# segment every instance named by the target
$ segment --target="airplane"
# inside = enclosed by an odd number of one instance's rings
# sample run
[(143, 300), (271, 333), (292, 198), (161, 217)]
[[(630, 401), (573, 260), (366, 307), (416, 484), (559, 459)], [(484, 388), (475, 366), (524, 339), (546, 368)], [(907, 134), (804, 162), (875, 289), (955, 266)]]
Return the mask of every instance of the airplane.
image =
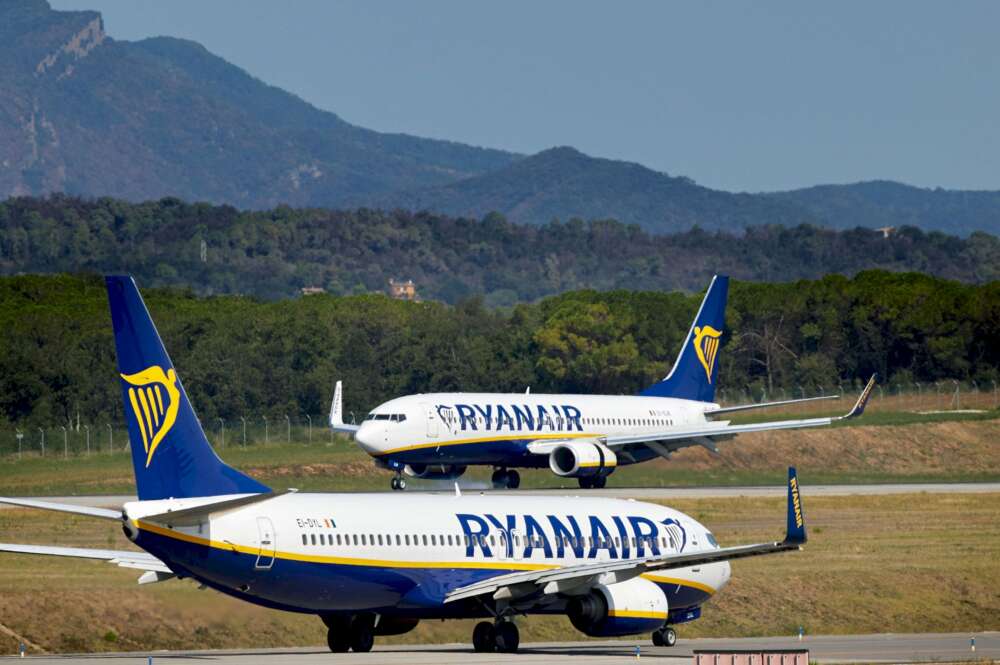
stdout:
[(600, 497), (550, 497), (476, 494), (425, 493), (405, 496), (393, 493), (300, 493), (293, 489), (275, 490), (225, 464), (212, 449), (132, 278), (127, 276), (106, 277), (122, 392), (138, 498), (117, 510), (18, 498), (0, 498), (0, 502), (116, 521), (137, 550), (112, 550), (0, 543), (0, 552), (97, 559), (142, 571), (140, 585), (188, 578), (203, 586), (264, 607), (316, 615), (326, 624), (329, 650), (367, 652), (377, 636), (407, 633), (422, 619), (480, 618), (471, 637), (477, 652), (514, 652), (520, 644), (515, 615), (564, 614), (585, 635), (604, 637), (651, 632), (656, 645), (674, 645), (676, 625), (699, 618), (703, 604), (729, 582), (730, 560), (799, 550), (807, 539), (799, 484), (793, 467), (788, 474), (786, 535), (782, 541), (722, 548), (708, 529), (690, 516), (660, 505)]
[(853, 408), (844, 416), (777, 421), (737, 425), (716, 417), (746, 410), (838, 398), (834, 395), (723, 407), (714, 402), (718, 369), (717, 360), (723, 331), (729, 277), (714, 276), (669, 375), (635, 396), (555, 394), (440, 393), (408, 395), (380, 404), (358, 425), (343, 422), (342, 381), (336, 381), (328, 422), (334, 431), (350, 434), (379, 467), (395, 471), (390, 484), (393, 490), (406, 489), (406, 476), (431, 480), (454, 480), (463, 475), (469, 465), (493, 466), (492, 486), (515, 489), (521, 484), (518, 468), (548, 468), (559, 477), (576, 478), (581, 489), (603, 488), (617, 467), (644, 462), (659, 457), (669, 458), (678, 449), (698, 445), (718, 454), (716, 443), (743, 433), (822, 426), (861, 416), (876, 381), (873, 374)]

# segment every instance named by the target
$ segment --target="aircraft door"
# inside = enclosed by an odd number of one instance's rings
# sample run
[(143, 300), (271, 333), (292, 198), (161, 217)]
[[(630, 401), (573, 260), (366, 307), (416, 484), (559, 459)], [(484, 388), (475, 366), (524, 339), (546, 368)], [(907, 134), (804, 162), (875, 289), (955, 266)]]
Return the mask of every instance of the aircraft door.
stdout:
[(523, 539), (516, 528), (510, 531), (510, 537), (512, 545), (513, 560), (518, 561), (522, 560), (525, 544)]
[(275, 551), (275, 534), (273, 524), (269, 517), (257, 517), (258, 541), (259, 546), (257, 559), (255, 565), (255, 569), (260, 570), (269, 570), (273, 566)]
[(421, 408), (426, 417), (426, 433), (428, 438), (436, 438), (439, 434), (439, 427), (438, 418), (434, 410), (429, 403), (423, 402), (421, 404)]

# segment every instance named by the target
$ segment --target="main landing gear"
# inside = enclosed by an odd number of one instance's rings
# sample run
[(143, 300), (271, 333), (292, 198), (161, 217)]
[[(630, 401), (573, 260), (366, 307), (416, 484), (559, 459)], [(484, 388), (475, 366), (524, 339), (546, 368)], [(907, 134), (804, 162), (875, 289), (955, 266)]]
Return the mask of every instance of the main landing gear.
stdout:
[(493, 487), (497, 489), (503, 488), (512, 489), (517, 489), (520, 484), (520, 474), (515, 470), (509, 470), (500, 468), (494, 471), (491, 478)]
[(327, 616), (321, 617), (328, 628), (327, 642), (330, 650), (335, 653), (342, 653), (351, 650), (357, 653), (371, 651), (374, 644), (374, 618), (363, 614), (352, 617), (341, 617)]
[(391, 479), (390, 485), (392, 490), (396, 491), (400, 491), (405, 490), (406, 486), (406, 481), (399, 472)]
[(677, 638), (675, 630), (669, 626), (665, 626), (652, 633), (652, 641), (654, 646), (660, 646), (673, 647), (676, 643)]
[(499, 620), (495, 624), (485, 621), (478, 623), (475, 627), (472, 636), (474, 651), (479, 652), (490, 652), (513, 653), (517, 651), (519, 644), (519, 631), (513, 621), (505, 620)]
[(582, 477), (578, 478), (579, 486), (583, 489), (601, 489), (605, 487), (607, 482), (607, 476), (597, 476), (595, 477)]

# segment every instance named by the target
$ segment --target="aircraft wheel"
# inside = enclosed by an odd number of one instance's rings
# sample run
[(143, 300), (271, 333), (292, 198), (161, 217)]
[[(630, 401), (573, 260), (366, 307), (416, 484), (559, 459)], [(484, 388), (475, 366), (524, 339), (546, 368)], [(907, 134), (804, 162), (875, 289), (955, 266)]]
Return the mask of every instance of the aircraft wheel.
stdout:
[(607, 476), (600, 476), (592, 479), (591, 488), (602, 489), (606, 486), (607, 482)]
[(373, 627), (366, 622), (359, 621), (355, 621), (351, 631), (350, 640), (350, 645), (352, 650), (357, 653), (369, 652), (373, 648), (374, 642), (374, 636)]
[(517, 651), (519, 644), (519, 632), (517, 626), (511, 621), (503, 621), (498, 624), (495, 629), (495, 637), (496, 651), (504, 653), (513, 653)]
[(677, 639), (676, 633), (674, 629), (669, 627), (666, 627), (661, 630), (662, 636), (663, 645), (669, 647), (675, 646)]
[(399, 490), (399, 484), (400, 478), (394, 476), (391, 480), (390, 485), (392, 490), (395, 491)]
[(593, 479), (589, 477), (579, 477), (578, 482), (580, 488), (585, 489), (589, 489), (593, 487)]
[(492, 473), (491, 481), (494, 489), (500, 489), (508, 486), (508, 473), (506, 469), (497, 469)]
[(652, 633), (651, 638), (652, 642), (654, 646), (660, 647), (664, 646), (662, 631), (658, 629)]
[(495, 632), (494, 627), (491, 623), (483, 621), (476, 624), (472, 637), (474, 651), (479, 652), (492, 652), (495, 647)]
[(340, 653), (347, 652), (351, 646), (351, 636), (349, 632), (340, 627), (328, 629), (327, 640), (330, 651), (336, 653)]
[(406, 489), (406, 480), (403, 478), (401, 476), (398, 480), (398, 490), (402, 491)]
[(517, 489), (520, 485), (521, 479), (519, 473), (515, 470), (511, 470), (507, 472), (506, 485), (507, 489)]

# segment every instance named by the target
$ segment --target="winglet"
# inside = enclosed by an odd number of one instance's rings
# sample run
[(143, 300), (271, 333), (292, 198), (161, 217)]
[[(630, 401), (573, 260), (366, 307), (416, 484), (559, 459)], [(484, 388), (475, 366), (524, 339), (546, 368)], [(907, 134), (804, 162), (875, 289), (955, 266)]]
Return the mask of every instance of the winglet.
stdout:
[(783, 543), (791, 545), (803, 545), (807, 540), (802, 504), (800, 496), (800, 491), (795, 468), (789, 466), (788, 473), (787, 516), (786, 536)]
[(348, 432), (355, 432), (359, 429), (357, 425), (348, 425), (344, 423), (343, 418), (342, 393), (342, 381), (338, 380), (335, 385), (335, 389), (331, 405), (329, 416), (329, 425), (333, 431)]
[(842, 419), (848, 419), (858, 417), (863, 414), (871, 395), (876, 382), (876, 376), (874, 373), (869, 380), (854, 406)]

